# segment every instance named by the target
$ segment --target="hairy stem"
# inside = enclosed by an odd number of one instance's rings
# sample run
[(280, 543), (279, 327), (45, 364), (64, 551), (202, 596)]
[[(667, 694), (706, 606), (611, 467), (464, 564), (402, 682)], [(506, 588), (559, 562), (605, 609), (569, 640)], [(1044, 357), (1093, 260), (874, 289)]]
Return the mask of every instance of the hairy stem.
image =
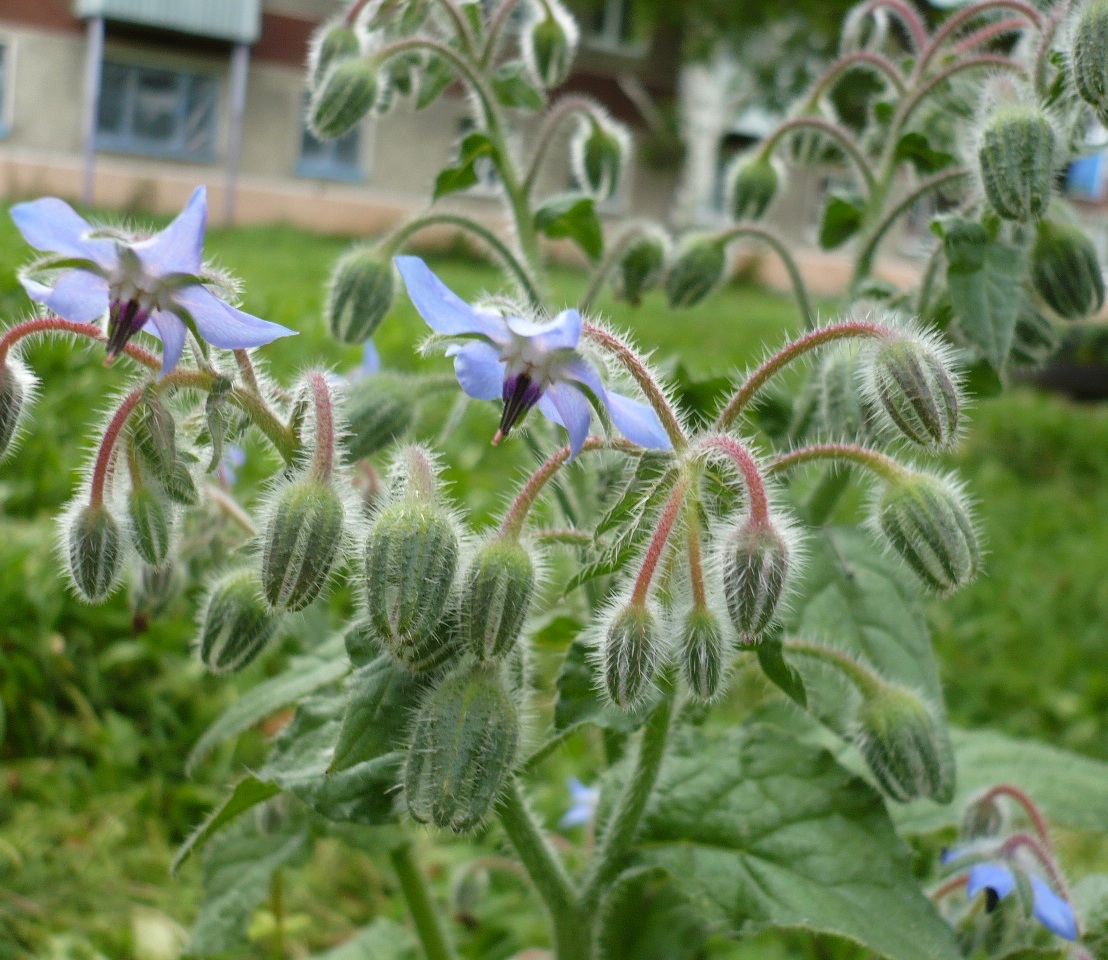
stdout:
[(769, 501), (762, 474), (754, 458), (743, 444), (726, 435), (709, 436), (698, 445), (705, 449), (714, 449), (720, 451), (734, 463), (742, 475), (748, 497), (751, 521), (758, 526), (766, 526), (769, 521)]
[(120, 435), (134, 409), (144, 395), (145, 388), (140, 387), (131, 391), (123, 400), (112, 416), (101, 440), (95, 460), (90, 486), (90, 506), (97, 507), (102, 506), (107, 479), (110, 474), (114, 451)]
[(975, 48), (1007, 34), (1020, 31), (1026, 27), (1026, 20), (1019, 18), (1007, 18), (982, 27), (958, 41), (952, 49), (952, 53), (956, 56), (962, 56), (973, 52)]
[(806, 329), (811, 329), (816, 325), (817, 319), (803, 276), (795, 259), (790, 252), (786, 243), (776, 232), (760, 224), (740, 223), (726, 229), (720, 237), (726, 240), (748, 237), (760, 240), (772, 248), (783, 264), (789, 277), (794, 296), (800, 309)]
[(564, 121), (579, 113), (590, 114), (595, 108), (595, 104), (584, 96), (567, 96), (552, 104), (543, 116), (541, 126), (536, 135), (536, 144), (531, 158), (527, 165), (523, 183), (524, 188), (528, 193), (532, 191), (546, 154), (553, 142), (555, 134)]
[(335, 432), (332, 400), (330, 387), (324, 375), (318, 371), (313, 371), (308, 377), (315, 413), (315, 444), (311, 464), (311, 473), (314, 480), (321, 483), (329, 483), (333, 472), (335, 455)]
[(973, 57), (957, 61), (934, 75), (914, 89), (913, 93), (902, 103), (897, 117), (893, 124), (892, 141), (898, 140), (900, 132), (914, 113), (936, 89), (956, 75), (968, 70), (979, 69), (1007, 70), (1019, 73), (1026, 73), (1024, 67), (1009, 57), (998, 55), (981, 54)]
[(656, 524), (655, 531), (648, 544), (643, 558), (642, 565), (636, 578), (630, 600), (630, 604), (642, 606), (646, 603), (654, 574), (667, 546), (677, 519), (681, 512), (688, 489), (688, 481), (682, 481), (676, 485), (670, 495)]
[(871, 697), (880, 692), (885, 683), (876, 672), (863, 665), (854, 658), (842, 651), (822, 645), (794, 639), (786, 639), (782, 645), (787, 653), (803, 656), (818, 660), (831, 666), (854, 685), (863, 696)]
[(808, 106), (813, 109), (822, 96), (828, 92), (845, 75), (857, 69), (870, 69), (883, 76), (899, 95), (905, 92), (905, 79), (898, 68), (884, 55), (869, 50), (858, 50), (845, 55), (833, 62), (819, 79), (808, 96)]
[(874, 190), (874, 176), (872, 166), (862, 151), (856, 144), (851, 133), (835, 123), (817, 116), (799, 116), (785, 122), (778, 126), (766, 141), (762, 148), (768, 155), (785, 136), (804, 130), (813, 130), (831, 139), (852, 162), (864, 182), (868, 194)]
[(867, 13), (882, 8), (894, 13), (902, 22), (908, 31), (915, 50), (922, 50), (927, 42), (927, 31), (924, 23), (915, 9), (905, 0), (869, 0), (862, 9)]
[(615, 240), (610, 243), (604, 256), (591, 275), (587, 289), (579, 301), (579, 311), (584, 314), (588, 313), (602, 290), (608, 276), (632, 243), (641, 237), (647, 231), (643, 223), (632, 223)]
[(479, 65), (483, 70), (487, 69), (496, 50), (500, 35), (506, 25), (513, 10), (518, 4), (519, 0), (501, 0), (488, 25), (485, 44), (484, 48), (479, 59)]
[(933, 36), (930, 42), (922, 52), (915, 71), (917, 76), (922, 76), (927, 67), (948, 40), (952, 37), (967, 23), (983, 13), (1001, 10), (1011, 11), (1022, 15), (1036, 27), (1040, 27), (1042, 22), (1041, 14), (1032, 4), (1021, 0), (986, 0), (964, 8), (951, 16)]
[(248, 350), (242, 349), (234, 349), (233, 355), (245, 385), (248, 389), (259, 395), (262, 393), (254, 366)]
[[(7, 330), (0, 339), (0, 364), (5, 362), (10, 349), (23, 338), (37, 334), (53, 332), (74, 334), (106, 343), (107, 339), (96, 324), (76, 323), (58, 318), (38, 318), (23, 322)], [(158, 356), (132, 343), (128, 343), (121, 352), (154, 371), (160, 371), (161, 361)]]
[(1030, 819), (1035, 831), (1043, 841), (1049, 843), (1049, 829), (1045, 819), (1028, 794), (1018, 787), (1007, 784), (999, 784), (989, 789), (977, 799), (975, 803), (986, 803), (999, 796), (1006, 796), (1013, 800), (1020, 806)]
[(701, 523), (698, 504), (690, 497), (686, 511), (687, 553), (689, 568), (689, 576), (692, 589), (694, 607), (699, 610), (707, 609), (708, 603), (702, 556)]
[(406, 842), (390, 851), (389, 855), (400, 884), (403, 895), (427, 960), (454, 960), (456, 955), (450, 943), (445, 925), (433, 901), (425, 880), (416, 860), (411, 842)]
[(798, 466), (821, 461), (834, 461), (854, 463), (865, 467), (884, 479), (889, 480), (903, 476), (907, 470), (900, 463), (883, 453), (858, 445), (839, 443), (828, 443), (802, 447), (776, 457), (767, 467), (767, 473), (771, 475), (781, 473)]

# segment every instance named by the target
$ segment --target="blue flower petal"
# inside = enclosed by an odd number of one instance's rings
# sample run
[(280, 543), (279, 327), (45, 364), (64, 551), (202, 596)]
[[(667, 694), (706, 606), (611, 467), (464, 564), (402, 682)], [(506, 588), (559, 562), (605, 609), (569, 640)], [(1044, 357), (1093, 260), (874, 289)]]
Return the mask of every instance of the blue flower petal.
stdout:
[(1004, 899), (1015, 889), (1016, 881), (1010, 869), (1003, 865), (992, 863), (978, 863), (968, 871), (966, 890), (968, 898), (972, 899), (982, 890), (987, 888), (993, 890), (998, 899)]
[(159, 380), (175, 368), (181, 357), (186, 338), (187, 328), (179, 318), (170, 312), (159, 310), (152, 314), (148, 325), (145, 329), (157, 336), (163, 343), (162, 364)]
[(626, 438), (645, 448), (667, 450), (672, 448), (672, 443), (653, 408), (649, 404), (631, 399), (614, 392), (609, 392), (607, 398), (607, 406), (613, 422)]
[(501, 400), (505, 375), (505, 364), (500, 359), (498, 350), (484, 341), (475, 341), (461, 346), (456, 346), (448, 350), (448, 355), (454, 355), (455, 370), (458, 380), (466, 394), (478, 400)]
[(380, 355), (372, 339), (367, 339), (364, 344), (363, 349), (363, 358), (359, 370), (361, 376), (367, 376), (375, 374), (379, 372), (382, 366)]
[(580, 340), (583, 324), (582, 318), (577, 310), (571, 309), (562, 312), (551, 321), (541, 323), (518, 317), (508, 317), (505, 322), (509, 330), (516, 335), (532, 340), (545, 352), (553, 352), (559, 350), (571, 350), (576, 348)]
[(1033, 893), (1033, 914), (1045, 928), (1062, 938), (1073, 941), (1079, 937), (1076, 919), (1072, 906), (1039, 877), (1032, 876), (1030, 880)]
[(296, 331), (258, 318), (232, 307), (220, 300), (205, 287), (194, 285), (182, 289), (175, 294), (175, 302), (189, 313), (201, 337), (214, 346), (226, 349), (239, 349), (261, 346), (281, 337), (295, 335)]
[(411, 256), (398, 256), (394, 261), (405, 283), (410, 299), (425, 322), (436, 332), (451, 336), (468, 335), (480, 335), (498, 343), (505, 343), (508, 338), (506, 325), (502, 318), (476, 309), (465, 302), (447, 287), (441, 281), (420, 258)]
[(206, 187), (201, 186), (196, 189), (183, 211), (162, 231), (150, 239), (134, 244), (133, 249), (148, 274), (157, 277), (177, 273), (198, 275), (203, 267), (202, 248), (207, 215)]
[(66, 203), (56, 198), (48, 197), (12, 206), (10, 212), (11, 218), (27, 242), (38, 250), (57, 253), (69, 257), (90, 260), (107, 271), (113, 269), (118, 260), (114, 241), (106, 238), (90, 239), (91, 226)]
[(109, 305), (109, 290), (107, 280), (97, 275), (83, 270), (73, 269), (63, 273), (51, 287), (29, 279), (23, 281), (24, 288), (31, 299), (42, 304), (62, 318), (77, 323), (93, 323), (103, 316)]
[(589, 433), (591, 407), (584, 393), (574, 385), (567, 383), (556, 383), (543, 394), (538, 403), (540, 411), (549, 419), (566, 428), (569, 434), (571, 451), (570, 460), (576, 457)]

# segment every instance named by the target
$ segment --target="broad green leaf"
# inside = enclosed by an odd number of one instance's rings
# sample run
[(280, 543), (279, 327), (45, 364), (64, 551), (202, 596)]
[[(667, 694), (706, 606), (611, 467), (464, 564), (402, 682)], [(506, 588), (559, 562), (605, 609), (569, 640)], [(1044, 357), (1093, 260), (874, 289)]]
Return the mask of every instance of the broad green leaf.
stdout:
[(171, 866), (171, 875), (175, 873), (192, 852), (204, 843), (218, 831), (258, 804), (280, 793), (280, 788), (274, 784), (263, 782), (252, 776), (247, 776), (237, 784), (232, 792), (185, 841), (178, 851)]
[(937, 172), (955, 163), (958, 158), (947, 152), (933, 149), (924, 134), (915, 131), (904, 134), (897, 145), (895, 155), (897, 160), (910, 162), (921, 176)]
[(645, 707), (629, 714), (610, 705), (600, 693), (596, 668), (589, 658), (589, 648), (583, 640), (577, 639), (567, 652), (556, 680), (556, 697), (554, 709), (554, 730), (563, 731), (584, 723), (590, 723), (624, 732), (630, 732), (638, 728), (645, 720), (650, 708)]
[[(451, 82), (453, 75), (449, 63), (442, 57), (434, 56), (429, 59), (421, 77), (415, 103), (415, 110), (422, 110), (435, 101)], [(420, 6), (413, 3), (413, 7)]]
[(863, 202), (859, 198), (831, 195), (828, 200), (824, 210), (819, 233), (819, 242), (821, 247), (826, 250), (834, 249), (846, 242), (860, 229), (864, 216)]
[(207, 729), (194, 746), (186, 762), (186, 775), (190, 775), (216, 746), (240, 734), (274, 713), (320, 688), (336, 681), (348, 672), (349, 667), (341, 653), (341, 638), (333, 638), (319, 648), (314, 656), (293, 658), (285, 671), (257, 685), (244, 694)]
[(987, 787), (1002, 783), (1015, 785), (1027, 792), (1051, 823), (1066, 827), (1108, 832), (1108, 763), (1077, 755), (1043, 743), (1010, 737), (994, 731), (951, 730), (959, 772), (957, 793), (952, 805), (944, 806), (925, 801), (917, 801), (894, 811), (895, 818), (902, 832), (913, 834), (928, 833), (957, 824), (968, 797)]
[(553, 239), (569, 238), (575, 241), (591, 260), (599, 260), (603, 254), (603, 232), (595, 208), (594, 198), (574, 194), (555, 198), (544, 203), (535, 213), (534, 224), (538, 231)]
[(420, 955), (414, 936), (404, 927), (384, 917), (379, 917), (344, 943), (327, 951), (312, 956), (310, 960), (416, 960)]
[(540, 110), (545, 102), (542, 93), (528, 80), (524, 65), (519, 62), (505, 64), (498, 68), (492, 78), (493, 90), (499, 102), (506, 107), (534, 111)]
[(686, 898), (680, 895), (661, 868), (639, 868), (627, 871), (617, 878), (609, 890), (602, 905), (600, 952), (602, 957), (623, 960), (695, 960), (700, 957), (709, 932), (707, 923)]
[(879, 795), (863, 781), (849, 774), (825, 751), (793, 740), (786, 732), (766, 726), (754, 726), (711, 737), (689, 730), (667, 759), (641, 832), (639, 860), (665, 868), (677, 886), (710, 919), (745, 937), (770, 927), (802, 929), (845, 937), (890, 960), (955, 960), (960, 956), (950, 927), (942, 920), (913, 877), (909, 850), (897, 837)]
[(443, 169), (436, 178), (433, 196), (435, 200), (452, 193), (468, 189), (476, 185), (480, 180), (475, 166), (481, 159), (495, 161), (497, 154), (494, 146), (488, 135), (480, 131), (469, 133), (462, 141), (458, 153), (458, 159), (454, 166)]

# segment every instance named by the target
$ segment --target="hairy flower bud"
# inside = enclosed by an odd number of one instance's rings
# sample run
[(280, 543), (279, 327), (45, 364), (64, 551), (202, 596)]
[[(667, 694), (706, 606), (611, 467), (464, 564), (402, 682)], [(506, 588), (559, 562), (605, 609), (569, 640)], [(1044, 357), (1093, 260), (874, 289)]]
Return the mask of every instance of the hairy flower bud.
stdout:
[(902, 435), (918, 444), (932, 449), (948, 447), (956, 440), (960, 407), (958, 386), (950, 367), (947, 351), (936, 341), (923, 336), (906, 335), (887, 338), (879, 342), (873, 351), (867, 375), (867, 390)]
[(528, 68), (536, 80), (547, 90), (561, 85), (567, 79), (576, 53), (578, 38), (578, 29), (575, 21), (558, 0), (532, 3), (532, 17), (522, 34), (522, 51)]
[(878, 690), (864, 697), (859, 708), (855, 741), (882, 789), (895, 801), (904, 802), (923, 797), (947, 804), (953, 797), (955, 778), (953, 755), (946, 728), (922, 699), (910, 691), (883, 683)]
[(534, 566), (526, 549), (517, 542), (493, 540), (478, 550), (469, 569), (462, 593), (460, 614), (462, 635), (468, 650), (482, 660), (492, 660), (506, 656), (512, 649), (521, 633), (535, 592), (535, 575)]
[(814, 391), (813, 426), (820, 435), (850, 442), (859, 442), (871, 436), (875, 411), (862, 389), (863, 354), (855, 345), (844, 345), (826, 354), (814, 378)]
[(140, 557), (147, 563), (153, 566), (161, 565), (168, 555), (170, 543), (171, 520), (166, 505), (154, 492), (145, 487), (139, 487), (132, 490), (128, 497), (129, 533), (131, 541)]
[(629, 603), (615, 613), (606, 631), (601, 650), (601, 660), (604, 688), (609, 698), (620, 709), (629, 710), (641, 703), (648, 695), (658, 674), (661, 656), (661, 641), (657, 620), (652, 610), (644, 604)]
[(184, 506), (196, 506), (199, 502), (199, 493), (197, 489), (190, 470), (181, 458), (177, 458), (166, 472), (157, 474), (156, 479), (160, 482), (168, 497), (173, 501)]
[(361, 47), (357, 33), (343, 18), (322, 25), (313, 35), (309, 53), (309, 73), (310, 83), (314, 87), (320, 83), (331, 68), (341, 62), (359, 55)]
[(201, 620), (197, 648), (201, 660), (208, 669), (216, 673), (232, 672), (242, 669), (255, 659), (275, 635), (280, 619), (271, 609), (262, 594), (260, 581), (256, 572), (249, 569), (239, 569), (226, 574), (216, 581), (210, 590)]
[(366, 545), (365, 573), (366, 595), (369, 620), (402, 663), (423, 657), (418, 653), (444, 617), (452, 589), (460, 551), (459, 537), (452, 517), (438, 505), (404, 501), (385, 507), (376, 519)]
[(147, 390), (130, 417), (132, 443), (136, 451), (145, 463), (159, 478), (172, 471), (177, 460), (175, 418), (158, 396)]
[(336, 139), (351, 130), (375, 105), (379, 93), (376, 66), (361, 56), (339, 62), (330, 69), (315, 91), (309, 110), (309, 122), (312, 132), (321, 139)]
[(980, 560), (978, 538), (960, 489), (951, 481), (930, 474), (906, 472), (888, 482), (875, 499), (873, 520), (888, 543), (929, 588), (941, 593), (953, 591), (968, 582), (976, 573)]
[(388, 259), (382, 259), (370, 246), (353, 248), (339, 259), (332, 274), (328, 295), (327, 316), (331, 333), (335, 339), (344, 344), (361, 344), (374, 333), (392, 306), (395, 295), (394, 270)]
[(1091, 0), (1082, 9), (1073, 30), (1073, 44), (1070, 65), (1075, 86), (1080, 97), (1093, 108), (1102, 124), (1108, 123), (1108, 0)]
[(723, 281), (726, 269), (725, 244), (712, 235), (699, 235), (687, 239), (670, 268), (665, 281), (665, 289), (671, 307), (680, 308), (693, 306), (700, 302)]
[(613, 278), (617, 296), (634, 306), (640, 304), (643, 295), (656, 287), (663, 279), (669, 243), (663, 231), (647, 229), (643, 231), (626, 245), (613, 274)]
[(978, 156), (982, 181), (987, 199), (996, 212), (1004, 219), (1027, 222), (1036, 219), (1045, 213), (1051, 197), (1057, 160), (1056, 136), (1052, 125), (1040, 107), (1017, 103), (1000, 106), (986, 121), (979, 140)]
[(1006, 827), (1005, 817), (996, 795), (988, 791), (983, 795), (969, 801), (963, 812), (959, 833), (962, 840), (969, 841), (998, 837)]
[(693, 607), (686, 616), (680, 638), (680, 660), (685, 679), (693, 695), (702, 702), (708, 702), (714, 699), (721, 693), (728, 664), (729, 651), (722, 626), (713, 612), (705, 607)]
[(350, 460), (358, 460), (371, 456), (403, 436), (411, 426), (415, 418), (411, 381), (386, 373), (377, 373), (360, 379), (349, 385), (343, 401), (343, 412), (347, 430), (341, 441)]
[(763, 524), (747, 519), (736, 524), (723, 536), (720, 547), (720, 557), (726, 603), (734, 627), (744, 642), (753, 642), (773, 624), (796, 564), (796, 557), (786, 528), (779, 529), (769, 524)]
[(89, 602), (99, 602), (109, 595), (117, 581), (122, 566), (123, 552), (122, 534), (118, 523), (106, 506), (90, 504), (82, 507), (67, 518), (64, 528), (64, 544), (73, 581), (82, 597)]
[(736, 221), (760, 219), (778, 192), (780, 179), (778, 169), (769, 156), (740, 157), (731, 168), (728, 185), (729, 197), (729, 210)]
[(1034, 287), (1045, 303), (1057, 314), (1067, 320), (1081, 320), (1093, 315), (1103, 307), (1105, 296), (1104, 280), (1094, 245), (1078, 226), (1068, 223), (1043, 220), (1038, 224), (1031, 256), (1031, 276)]
[(622, 170), (629, 151), (629, 139), (625, 130), (609, 118), (598, 113), (590, 113), (582, 118), (571, 144), (571, 155), (574, 173), (580, 186), (600, 199), (611, 197), (617, 191)]
[(344, 509), (341, 499), (331, 486), (308, 477), (289, 484), (280, 490), (269, 508), (269, 519), (264, 533), (261, 578), (265, 597), (276, 610), (298, 611), (314, 601), (324, 589), (342, 552)]
[(416, 719), (404, 775), (404, 789), (408, 809), (415, 820), (461, 833), (476, 829), (492, 810), (515, 763), (520, 729), (518, 711), (496, 664), (465, 666), (442, 679), (425, 700)]
[(18, 432), (33, 386), (33, 379), (20, 362), (9, 359), (0, 366), (0, 459), (8, 452)]

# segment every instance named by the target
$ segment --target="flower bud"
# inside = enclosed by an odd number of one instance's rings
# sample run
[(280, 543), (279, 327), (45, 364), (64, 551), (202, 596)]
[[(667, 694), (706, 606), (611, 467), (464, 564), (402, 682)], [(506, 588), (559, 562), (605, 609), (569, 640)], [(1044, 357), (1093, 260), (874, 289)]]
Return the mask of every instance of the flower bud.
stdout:
[(518, 542), (494, 540), (479, 548), (468, 571), (461, 599), (461, 632), (468, 650), (482, 660), (500, 659), (511, 651), (523, 628), (535, 591), (535, 571), (530, 555)]
[(693, 607), (685, 619), (680, 640), (680, 657), (684, 677), (693, 695), (702, 702), (708, 702), (716, 698), (721, 691), (728, 664), (729, 652), (722, 626), (713, 612), (705, 607)]
[(404, 788), (408, 809), (414, 819), (460, 833), (475, 830), (492, 810), (515, 763), (520, 727), (518, 712), (495, 664), (466, 666), (446, 676), (430, 693), (416, 718), (404, 776)]
[(1017, 316), (1009, 358), (1010, 363), (1022, 366), (1039, 366), (1058, 348), (1059, 337), (1056, 325), (1040, 311), (1025, 303)]
[(859, 349), (845, 345), (825, 356), (815, 376), (815, 408), (813, 412), (814, 426), (820, 435), (850, 442), (862, 441), (872, 435), (873, 409), (861, 389), (862, 358)]
[(132, 582), (131, 598), (135, 616), (134, 624), (136, 633), (142, 632), (143, 625), (160, 616), (182, 589), (182, 578), (176, 565), (170, 561), (155, 567), (144, 563), (139, 565)]
[(953, 591), (968, 582), (976, 573), (980, 560), (978, 539), (960, 490), (950, 481), (930, 474), (906, 472), (888, 483), (875, 502), (874, 521), (888, 543), (929, 588), (941, 593)]
[(634, 306), (639, 305), (643, 295), (656, 287), (663, 279), (668, 249), (668, 239), (662, 231), (647, 229), (628, 243), (616, 267), (613, 277), (617, 296)]
[(546, 89), (551, 89), (560, 85), (567, 79), (575, 56), (578, 39), (578, 29), (574, 19), (557, 0), (533, 3), (533, 17), (524, 32), (522, 40), (522, 50), (528, 68), (537, 81)]
[(997, 796), (986, 793), (969, 802), (963, 812), (959, 833), (962, 840), (969, 841), (998, 837), (1006, 828), (1005, 818)]
[(147, 563), (153, 566), (159, 566), (165, 560), (169, 550), (171, 521), (165, 504), (156, 494), (146, 487), (137, 487), (131, 491), (128, 497), (129, 530), (132, 543), (140, 557)]
[(233, 672), (242, 669), (255, 659), (275, 635), (280, 619), (271, 609), (262, 594), (260, 581), (255, 570), (241, 569), (225, 574), (211, 587), (201, 620), (200, 634), (197, 647), (201, 661), (213, 673)]
[(361, 45), (356, 31), (346, 23), (343, 18), (323, 25), (313, 34), (309, 55), (309, 75), (312, 88), (319, 84), (333, 66), (359, 55), (361, 51)]
[(1080, 97), (1093, 108), (1102, 124), (1108, 123), (1108, 0), (1092, 0), (1084, 6), (1073, 30), (1073, 45), (1070, 63), (1075, 86)]
[(671, 266), (665, 281), (665, 289), (671, 307), (680, 308), (693, 306), (700, 302), (723, 281), (726, 268), (725, 244), (712, 235), (700, 235), (691, 238), (685, 242), (675, 261)]
[(376, 67), (362, 56), (340, 62), (331, 69), (315, 91), (309, 111), (309, 124), (314, 135), (321, 139), (335, 139), (348, 132), (374, 107), (378, 93), (378, 87)]
[(1031, 256), (1031, 276), (1034, 287), (1045, 303), (1057, 314), (1066, 320), (1082, 320), (1098, 312), (1104, 304), (1105, 290), (1102, 272), (1094, 245), (1079, 227), (1068, 223), (1043, 220), (1038, 224)]
[(344, 509), (340, 498), (333, 488), (315, 480), (306, 478), (287, 485), (280, 491), (269, 508), (270, 514), (263, 541), (262, 582), (265, 597), (275, 609), (297, 611), (314, 601), (322, 592), (342, 552)]
[(906, 335), (887, 338), (879, 342), (873, 352), (867, 375), (867, 390), (902, 434), (919, 445), (933, 449), (949, 447), (956, 439), (960, 405), (957, 383), (951, 371), (945, 349), (929, 338)]
[(778, 192), (780, 178), (777, 168), (769, 156), (756, 155), (752, 157), (740, 157), (730, 171), (729, 184), (729, 207), (733, 219), (739, 221), (760, 219)]
[(135, 408), (130, 418), (132, 445), (147, 466), (160, 478), (165, 474), (172, 472), (177, 459), (175, 418), (155, 393), (147, 391)]
[(919, 697), (907, 690), (883, 683), (878, 690), (864, 697), (858, 712), (856, 742), (880, 786), (895, 801), (904, 802), (923, 797), (947, 804), (953, 797), (955, 782), (953, 754), (945, 726)]
[(726, 603), (733, 624), (743, 641), (748, 643), (757, 639), (775, 620), (795, 565), (794, 549), (790, 546), (788, 534), (769, 524), (760, 524), (748, 519), (734, 525), (723, 537), (721, 545), (721, 565)]
[(9, 359), (0, 366), (0, 459), (8, 452), (17, 433), (33, 387), (33, 379), (20, 362)]
[(988, 201), (1001, 218), (1025, 222), (1036, 219), (1045, 213), (1051, 197), (1057, 160), (1054, 128), (1041, 108), (1012, 102), (998, 108), (986, 121), (979, 140), (978, 156), (982, 181)]
[(374, 333), (392, 306), (395, 294), (395, 285), (392, 265), (377, 254), (372, 248), (362, 246), (348, 251), (337, 263), (331, 278), (328, 296), (327, 314), (331, 335), (342, 344), (361, 344)]
[(167, 495), (173, 502), (186, 506), (196, 506), (199, 502), (199, 493), (190, 471), (184, 462), (178, 457), (172, 464), (166, 472), (158, 474), (156, 478), (161, 484)]
[(367, 542), (365, 566), (367, 608), (370, 620), (396, 656), (407, 664), (411, 659), (422, 660), (413, 650), (420, 650), (443, 618), (452, 590), (460, 549), (459, 539), (452, 516), (438, 505), (404, 501), (386, 507), (376, 519)]
[(347, 429), (341, 441), (350, 460), (359, 460), (373, 455), (405, 434), (416, 418), (411, 381), (385, 373), (377, 373), (360, 379), (349, 385), (343, 401), (343, 411)]
[(81, 507), (67, 519), (65, 531), (65, 548), (73, 581), (82, 597), (89, 602), (99, 602), (109, 595), (117, 580), (122, 565), (123, 549), (121, 530), (117, 521), (105, 506), (92, 504)]
[(580, 186), (602, 200), (611, 197), (617, 190), (625, 158), (629, 150), (629, 139), (624, 129), (606, 116), (591, 113), (582, 118), (571, 144), (571, 155), (574, 173)]
[(661, 641), (656, 617), (651, 609), (643, 604), (629, 603), (617, 612), (608, 627), (604, 640), (601, 655), (604, 688), (612, 702), (622, 710), (631, 710), (648, 696), (658, 672), (661, 653)]

